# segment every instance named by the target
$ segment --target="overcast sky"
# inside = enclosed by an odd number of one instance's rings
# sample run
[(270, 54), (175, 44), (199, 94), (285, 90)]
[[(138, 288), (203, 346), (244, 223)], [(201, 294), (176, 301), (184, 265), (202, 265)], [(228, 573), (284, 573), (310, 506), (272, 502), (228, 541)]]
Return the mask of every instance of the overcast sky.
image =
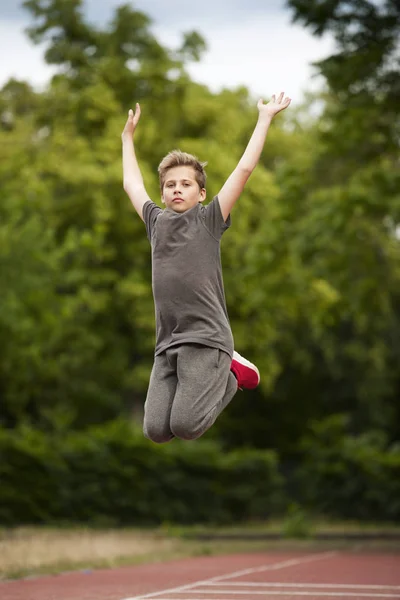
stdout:
[[(195, 29), (205, 38), (208, 49), (200, 63), (190, 65), (188, 69), (193, 79), (204, 83), (216, 92), (223, 87), (233, 88), (242, 85), (247, 86), (255, 97), (268, 98), (271, 94), (282, 90), (292, 97), (294, 103), (301, 102), (304, 91), (321, 86), (321, 80), (311, 78), (314, 72), (311, 63), (330, 54), (334, 48), (330, 37), (316, 38), (299, 25), (291, 24), (291, 12), (285, 5), (285, 0), (160, 0), (83, 0), (84, 13), (88, 21), (103, 26), (111, 19), (116, 6), (130, 2), (134, 8), (147, 14), (153, 21), (152, 31), (162, 44), (172, 48), (179, 46), (182, 40), (182, 32)], [(23, 79), (37, 86), (44, 86), (52, 71), (43, 61), (43, 48), (34, 46), (23, 31), (30, 23), (30, 14), (22, 8), (20, 0), (0, 0), (0, 87), (11, 77)]]

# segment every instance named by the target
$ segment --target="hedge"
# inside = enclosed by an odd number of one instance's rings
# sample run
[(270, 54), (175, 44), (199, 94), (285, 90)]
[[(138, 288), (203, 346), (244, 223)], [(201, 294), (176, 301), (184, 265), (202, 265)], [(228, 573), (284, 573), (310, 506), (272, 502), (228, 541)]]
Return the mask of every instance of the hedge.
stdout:
[(204, 439), (193, 442), (174, 441), (161, 446), (145, 440), (141, 431), (125, 420), (118, 420), (77, 432), (43, 432), (26, 425), (14, 430), (0, 429), (0, 524), (7, 526), (26, 524), (86, 524), (111, 526), (208, 523), (213, 524), (229, 524), (281, 516), (294, 501), (309, 513), (342, 519), (348, 518), (367, 521), (398, 521), (400, 517), (400, 446), (388, 445), (381, 434), (350, 435), (346, 417), (336, 415), (313, 425), (299, 449), (299, 461), (289, 467), (279, 464), (277, 454), (271, 451), (248, 449), (224, 452), (218, 443)]
[(350, 424), (346, 415), (334, 415), (323, 421), (314, 424), (309, 435), (303, 440), (302, 449), (304, 453), (304, 459), (297, 473), (297, 485), (299, 501), (303, 506), (307, 506), (315, 512), (331, 517), (345, 519), (356, 519), (360, 521), (400, 521), (400, 444), (389, 444), (382, 432), (371, 432), (352, 436), (349, 432)]
[(159, 447), (145, 439), (141, 433), (124, 420), (118, 420), (80, 432), (50, 434), (25, 426), (13, 431), (0, 430), (0, 522), (4, 525), (43, 523), (85, 523), (115, 525), (151, 525), (165, 523), (223, 523), (254, 519), (264, 519), (280, 510), (283, 502), (283, 482), (279, 473), (275, 453), (268, 451), (245, 450), (223, 453), (217, 443), (204, 441), (184, 442), (176, 441)]

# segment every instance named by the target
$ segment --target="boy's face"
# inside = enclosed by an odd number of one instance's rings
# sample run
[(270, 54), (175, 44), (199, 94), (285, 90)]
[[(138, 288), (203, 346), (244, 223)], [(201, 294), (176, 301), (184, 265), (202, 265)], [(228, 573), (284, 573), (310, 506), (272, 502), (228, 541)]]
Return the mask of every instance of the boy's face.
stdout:
[(193, 167), (189, 166), (178, 166), (172, 168), (167, 171), (165, 181), (162, 192), (162, 201), (167, 207), (178, 213), (182, 213), (188, 210), (204, 200), (206, 196), (206, 190), (200, 188), (195, 178), (195, 171)]

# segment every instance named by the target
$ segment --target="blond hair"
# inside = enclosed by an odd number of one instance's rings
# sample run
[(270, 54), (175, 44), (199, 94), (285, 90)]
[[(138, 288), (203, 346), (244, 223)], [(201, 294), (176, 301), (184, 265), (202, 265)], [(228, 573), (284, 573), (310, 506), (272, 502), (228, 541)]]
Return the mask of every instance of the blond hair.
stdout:
[(204, 168), (207, 163), (205, 162), (200, 162), (196, 156), (190, 154), (177, 149), (171, 151), (163, 158), (158, 167), (159, 179), (161, 191), (162, 191), (166, 178), (168, 170), (180, 166), (188, 166), (193, 168), (195, 172), (195, 179), (201, 189), (206, 188), (206, 175)]

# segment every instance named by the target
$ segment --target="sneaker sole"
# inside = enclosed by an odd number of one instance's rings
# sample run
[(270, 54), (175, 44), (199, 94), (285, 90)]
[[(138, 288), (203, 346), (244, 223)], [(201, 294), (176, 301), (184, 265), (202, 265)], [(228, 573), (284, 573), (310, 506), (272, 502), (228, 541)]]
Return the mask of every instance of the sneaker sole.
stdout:
[(259, 385), (260, 381), (260, 374), (258, 368), (252, 363), (240, 355), (235, 351), (233, 353), (233, 359), (237, 361), (239, 363), (251, 369), (255, 372), (256, 372), (258, 379), (256, 388)]

